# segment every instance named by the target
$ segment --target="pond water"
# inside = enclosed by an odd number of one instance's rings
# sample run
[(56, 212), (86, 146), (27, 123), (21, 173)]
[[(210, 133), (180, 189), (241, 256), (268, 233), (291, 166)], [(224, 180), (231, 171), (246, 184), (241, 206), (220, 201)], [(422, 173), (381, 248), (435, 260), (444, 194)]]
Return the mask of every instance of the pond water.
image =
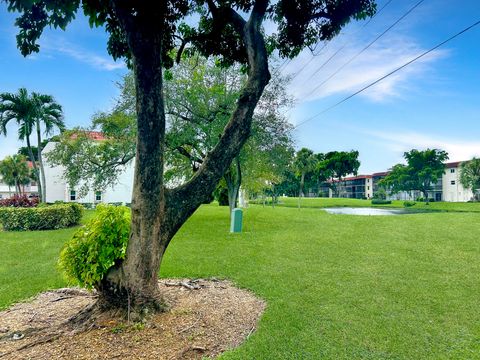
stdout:
[(349, 215), (372, 216), (383, 216), (394, 215), (411, 214), (416, 212), (414, 212), (402, 209), (392, 209), (370, 208), (363, 208), (341, 207), (337, 207), (335, 208), (325, 208), (321, 209), (331, 214), (344, 214)]

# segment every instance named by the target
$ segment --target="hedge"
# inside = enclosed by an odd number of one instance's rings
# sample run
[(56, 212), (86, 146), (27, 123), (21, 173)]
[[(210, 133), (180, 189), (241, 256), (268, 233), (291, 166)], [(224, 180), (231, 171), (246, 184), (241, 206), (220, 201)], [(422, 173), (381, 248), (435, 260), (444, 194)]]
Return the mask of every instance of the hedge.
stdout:
[(391, 201), (389, 200), (377, 199), (373, 199), (371, 202), (371, 204), (376, 205), (391, 204)]
[(10, 207), (4, 208), (0, 208), (0, 222), (4, 230), (11, 231), (41, 230), (56, 229), (63, 228), (79, 224), (83, 213), (83, 207), (76, 203), (67, 203), (33, 208), (16, 208)]
[(37, 198), (29, 198), (25, 195), (19, 195), (15, 194), (15, 195), (9, 198), (3, 199), (0, 200), (0, 207), (36, 207), (39, 203), (39, 199)]

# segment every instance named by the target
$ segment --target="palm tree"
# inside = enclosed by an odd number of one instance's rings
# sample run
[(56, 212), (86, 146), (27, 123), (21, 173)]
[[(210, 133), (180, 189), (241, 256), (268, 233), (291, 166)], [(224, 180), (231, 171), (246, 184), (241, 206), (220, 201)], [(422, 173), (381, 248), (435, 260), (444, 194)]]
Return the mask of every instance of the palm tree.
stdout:
[(2, 161), (0, 161), (0, 175), (2, 176), (2, 180), (8, 187), (15, 186), (15, 191), (18, 195), (22, 195), (22, 189), (23, 185), (27, 185), (31, 179), (30, 175), (30, 170), (28, 166), (26, 157), (22, 155), (18, 155), (8, 156)]
[(32, 161), (34, 174), (38, 184), (39, 193), (41, 202), (45, 202), (46, 198), (46, 190), (45, 177), (43, 163), (41, 159), (41, 126), (44, 125), (46, 135), (51, 134), (54, 128), (64, 129), (62, 110), (61, 106), (55, 102), (51, 96), (34, 93), (30, 96), (25, 88), (20, 88), (16, 94), (8, 93), (4, 93), (0, 94), (0, 134), (7, 135), (7, 124), (13, 120), (19, 125), (18, 133), (19, 139), (26, 141), (30, 159), (35, 159), (31, 143), (30, 137), (34, 128), (36, 128), (38, 144), (37, 151), (38, 167), (36, 161)]
[(35, 121), (37, 137), (37, 144), (38, 160), (41, 176), (42, 185), (41, 194), (42, 201), (46, 201), (46, 183), (44, 165), (42, 157), (42, 149), (41, 126), (44, 125), (44, 132), (46, 136), (52, 135), (53, 131), (57, 128), (62, 132), (65, 128), (63, 119), (62, 106), (55, 102), (53, 96), (40, 94), (33, 92), (32, 97), (36, 105), (37, 113), (35, 117)]
[(475, 158), (475, 157), (469, 161), (463, 162), (461, 165), (460, 177), (460, 181), (464, 188), (472, 190), (474, 200), (480, 200), (480, 158)]

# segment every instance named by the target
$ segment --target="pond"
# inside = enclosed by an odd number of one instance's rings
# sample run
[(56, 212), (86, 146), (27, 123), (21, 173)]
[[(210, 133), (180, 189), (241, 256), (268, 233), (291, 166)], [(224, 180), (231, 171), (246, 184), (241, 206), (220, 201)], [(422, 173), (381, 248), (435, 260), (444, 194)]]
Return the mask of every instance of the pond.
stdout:
[(418, 211), (411, 211), (403, 209), (392, 209), (370, 208), (364, 208), (342, 207), (333, 207), (331, 208), (323, 208), (323, 210), (331, 214), (359, 215), (362, 216), (379, 216), (398, 215), (407, 214), (418, 213)]

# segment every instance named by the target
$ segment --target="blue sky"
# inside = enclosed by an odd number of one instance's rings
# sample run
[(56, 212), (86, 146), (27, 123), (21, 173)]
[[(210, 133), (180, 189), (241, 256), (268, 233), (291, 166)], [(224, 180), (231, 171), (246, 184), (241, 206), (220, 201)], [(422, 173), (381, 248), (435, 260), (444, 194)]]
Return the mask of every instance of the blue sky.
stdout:
[[(448, 151), (452, 161), (467, 159), (480, 153), (480, 25), (424, 58), (339, 106), (297, 128), (295, 134), (297, 147), (308, 147), (317, 152), (355, 149), (360, 151), (361, 174), (384, 170), (401, 161), (403, 152), (415, 148), (437, 147)], [(419, 0), (394, 0), (365, 27), (363, 22), (350, 24), (311, 61), (311, 54), (307, 51), (281, 68), (283, 74), (294, 74), (309, 60), (308, 66), (292, 80), (288, 91), (297, 98), (297, 106), (287, 113), (291, 122), (297, 124), (320, 112), (476, 21), (480, 20), (480, 5), (477, 0), (466, 0), (455, 2), (447, 0), (426, 0), (389, 32), (331, 79), (314, 91), (315, 88), (414, 5)], [(23, 59), (15, 46), (14, 14), (7, 14), (4, 2), (0, 3), (0, 87), (0, 92), (14, 92), (20, 87), (26, 87), (30, 90), (53, 95), (64, 108), (67, 126), (88, 125), (93, 112), (109, 109), (118, 93), (115, 83), (127, 71), (122, 63), (113, 61), (106, 52), (106, 33), (101, 29), (90, 29), (82, 15), (68, 27), (66, 32), (59, 30), (47, 30), (41, 40), (41, 53)], [(17, 151), (16, 128), (11, 125), (8, 138), (0, 137), (0, 158)], [(344, 47), (328, 64), (317, 70), (340, 47)], [(379, 8), (388, 1), (379, 0)]]

